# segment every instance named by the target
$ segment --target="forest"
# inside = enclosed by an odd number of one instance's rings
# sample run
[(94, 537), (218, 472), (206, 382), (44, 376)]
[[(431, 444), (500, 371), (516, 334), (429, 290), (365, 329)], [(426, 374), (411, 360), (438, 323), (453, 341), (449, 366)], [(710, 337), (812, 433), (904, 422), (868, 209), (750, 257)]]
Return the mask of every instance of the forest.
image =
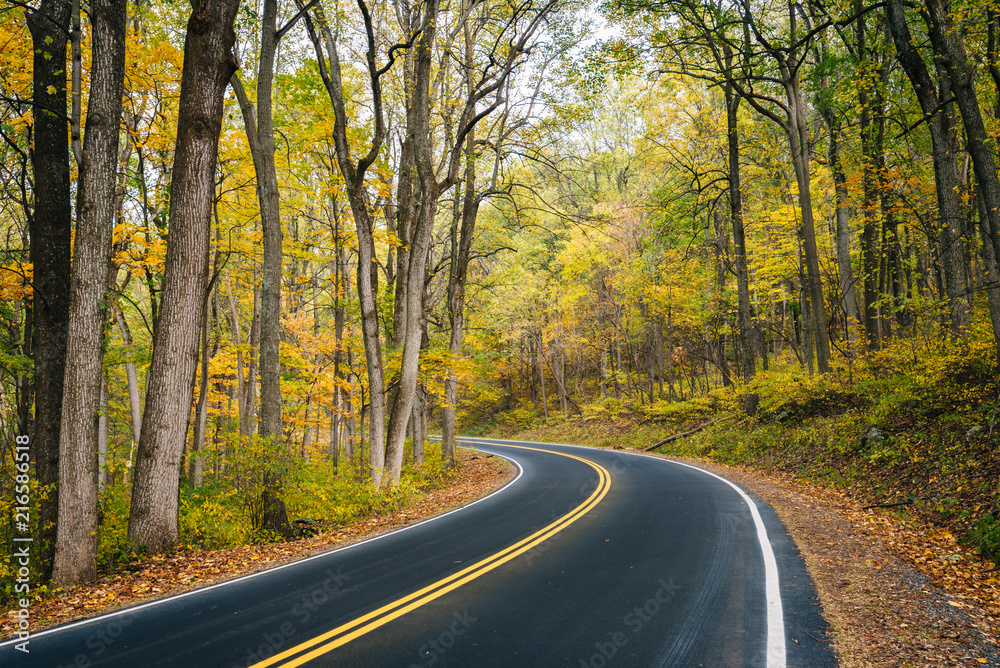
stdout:
[[(387, 507), (455, 465), (456, 438), (571, 420), (638, 415), (656, 421), (726, 400), (753, 416), (792, 383), (805, 384), (831, 401), (895, 399), (911, 408), (931, 395), (912, 389), (948, 386), (947, 410), (993, 411), (1000, 340), (1000, 177), (996, 165), (1000, 121), (1000, 6), (986, 0), (848, 2), (741, 0), (379, 0), (240, 3), (236, 0), (1, 0), (0, 5), (0, 253), (0, 500), (19, 511), (0, 526), (5, 545), (30, 532), (32, 582), (70, 585), (180, 546), (216, 547), (292, 537), (296, 518), (348, 516)], [(13, 595), (17, 563), (6, 552), (0, 560), (5, 596)]]

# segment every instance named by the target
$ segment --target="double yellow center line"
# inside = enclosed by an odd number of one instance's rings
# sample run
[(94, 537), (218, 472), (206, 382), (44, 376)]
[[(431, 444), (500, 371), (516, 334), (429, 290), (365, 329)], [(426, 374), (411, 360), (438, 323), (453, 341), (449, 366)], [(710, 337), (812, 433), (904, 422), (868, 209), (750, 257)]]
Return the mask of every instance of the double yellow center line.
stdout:
[(598, 504), (610, 490), (610, 474), (606, 469), (593, 461), (569, 454), (536, 448), (501, 444), (506, 447), (537, 451), (563, 456), (583, 462), (596, 470), (599, 478), (598, 485), (588, 498), (566, 515), (518, 542), (457, 572), (421, 589), (327, 632), (251, 666), (251, 668), (263, 668), (279, 665), (283, 668), (300, 666), (400, 617), (483, 575), (529, 550), (568, 527)]

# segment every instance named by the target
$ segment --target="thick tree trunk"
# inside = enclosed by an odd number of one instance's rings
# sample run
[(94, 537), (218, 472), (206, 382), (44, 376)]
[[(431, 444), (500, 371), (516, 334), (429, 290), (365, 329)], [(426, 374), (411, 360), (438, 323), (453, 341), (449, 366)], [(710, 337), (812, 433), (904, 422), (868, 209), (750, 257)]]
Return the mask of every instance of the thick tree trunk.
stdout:
[(128, 535), (134, 546), (153, 552), (169, 551), (178, 541), (178, 499), (179, 467), (191, 411), (191, 383), (196, 365), (201, 316), (207, 294), (211, 207), (215, 186), (215, 174), (225, 89), (237, 65), (232, 49), (235, 39), (233, 26), (238, 0), (197, 0), (189, 21), (185, 47), (169, 217), (170, 230), (164, 273), (164, 287), (151, 364), (148, 375), (146, 406), (136, 463)]
[(43, 0), (39, 8), (27, 14), (27, 24), (32, 36), (33, 60), (33, 140), (32, 161), (35, 207), (28, 224), (30, 240), (29, 258), (33, 266), (32, 319), (35, 411), (33, 449), (40, 500), (37, 538), (41, 553), (41, 568), (45, 579), (50, 575), (55, 550), (58, 503), (60, 429), (70, 296), (71, 217), (69, 155), (69, 134), (66, 86), (67, 50), (71, 13), (71, 4), (62, 0)]
[[(423, 329), (423, 317), (424, 279), (426, 272), (426, 263), (430, 248), (431, 235), (437, 207), (437, 197), (426, 196), (422, 198), (409, 259), (406, 286), (406, 307), (405, 328), (398, 389), (389, 417), (386, 446), (387, 484), (396, 484), (402, 469), (406, 429), (416, 394)], [(422, 183), (423, 189), (435, 188), (436, 184)]]
[[(414, 53), (413, 101), (408, 120), (408, 140), (413, 142), (413, 159), (419, 187), (419, 201), (413, 226), (405, 280), (405, 306), (400, 377), (389, 417), (386, 446), (387, 472), (387, 484), (395, 484), (401, 472), (407, 423), (411, 413), (416, 391), (422, 335), (424, 284), (426, 265), (439, 198), (442, 192), (438, 185), (433, 156), (431, 125), (431, 112), (432, 48), (434, 43), (440, 5), (439, 0), (429, 0), (424, 4), (421, 31)], [(398, 328), (393, 337), (398, 345), (400, 338)], [(397, 281), (403, 280), (403, 276), (397, 276)], [(401, 210), (407, 205), (400, 203)]]
[(96, 578), (98, 511), (98, 441), (103, 372), (105, 301), (111, 264), (122, 98), (124, 85), (126, 2), (122, 0), (93, 0), (90, 13), (93, 44), (90, 93), (79, 188), (78, 219), (73, 261), (60, 442), (60, 485), (57, 538), (52, 578), (58, 584), (89, 582)]

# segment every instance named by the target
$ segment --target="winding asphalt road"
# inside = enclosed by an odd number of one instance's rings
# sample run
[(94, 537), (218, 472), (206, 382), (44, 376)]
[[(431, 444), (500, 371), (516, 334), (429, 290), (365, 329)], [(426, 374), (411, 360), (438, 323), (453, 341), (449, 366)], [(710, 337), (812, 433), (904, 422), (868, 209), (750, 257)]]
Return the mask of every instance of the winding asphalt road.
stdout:
[(31, 635), (26, 655), (9, 642), (0, 644), (0, 666), (70, 667), (290, 668), (294, 666), (403, 667), (437, 666), (573, 668), (699, 666), (823, 667), (836, 665), (816, 594), (798, 553), (773, 511), (729, 482), (702, 470), (659, 458), (572, 446), (466, 439), (464, 444), (511, 459), (520, 468), (518, 478), (491, 496), (456, 511), (377, 538), (268, 571)]

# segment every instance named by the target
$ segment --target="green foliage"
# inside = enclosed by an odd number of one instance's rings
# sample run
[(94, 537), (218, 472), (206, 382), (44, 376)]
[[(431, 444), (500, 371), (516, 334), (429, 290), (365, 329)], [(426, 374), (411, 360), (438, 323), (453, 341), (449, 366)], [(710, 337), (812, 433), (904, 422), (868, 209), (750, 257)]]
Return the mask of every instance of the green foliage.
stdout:
[[(30, 557), (28, 566), (31, 592), (38, 593), (39, 589), (37, 583), (41, 581), (41, 544), (38, 540), (30, 543), (14, 543), (14, 537), (24, 537), (25, 532), (19, 529), (18, 523), (25, 516), (20, 501), (23, 497), (23, 479), (19, 482), (17, 477), (20, 473), (15, 466), (14, 447), (10, 445), (4, 447), (0, 446), (0, 501), (7, 510), (3, 521), (0, 525), (0, 542), (9, 548), (0, 552), (0, 602), (13, 599), (18, 585), (17, 580), (21, 566), (15, 558), (13, 546), (21, 548), (27, 545)], [(33, 532), (37, 524), (40, 503), (46, 491), (39, 486), (33, 475), (28, 478), (28, 500), (27, 513), (30, 528)], [(6, 444), (14, 443), (14, 438), (6, 438)]]
[(642, 410), (646, 418), (654, 421), (672, 425), (681, 425), (708, 420), (721, 411), (735, 408), (734, 393), (725, 389), (715, 389), (704, 395), (694, 397), (686, 401), (678, 402), (672, 402), (660, 399)]
[(511, 410), (504, 412), (497, 416), (496, 423), (501, 429), (518, 431), (530, 428), (539, 421), (539, 418), (530, 402), (526, 398), (518, 401), (517, 407)]
[(330, 525), (341, 525), (356, 518), (388, 513), (401, 507), (418, 493), (412, 470), (405, 472), (397, 486), (390, 490), (374, 486), (367, 477), (361, 481), (350, 471), (336, 471), (331, 460), (325, 459), (297, 467), (291, 474), (286, 490), (285, 499), (290, 519), (309, 517)]
[(288, 477), (288, 464), (292, 459), (292, 453), (287, 452), (283, 443), (263, 440), (255, 435), (245, 442), (228, 463), (229, 469), (228, 477), (236, 491), (244, 518), (249, 524), (251, 531), (258, 534), (263, 530), (265, 512), (269, 494), (281, 494), (281, 482)]
[(195, 489), (186, 486), (181, 488), (179, 526), (182, 545), (189, 548), (217, 549), (245, 544), (253, 538), (254, 534), (244, 515), (245, 505), (237, 489), (220, 481), (214, 481)]
[(992, 513), (981, 518), (974, 526), (970, 532), (968, 542), (978, 547), (983, 556), (1000, 565), (1000, 523)]
[(115, 571), (131, 562), (135, 556), (129, 544), (127, 535), (130, 500), (129, 489), (125, 484), (119, 483), (108, 487), (100, 498), (100, 523), (98, 537), (97, 563), (100, 570)]

